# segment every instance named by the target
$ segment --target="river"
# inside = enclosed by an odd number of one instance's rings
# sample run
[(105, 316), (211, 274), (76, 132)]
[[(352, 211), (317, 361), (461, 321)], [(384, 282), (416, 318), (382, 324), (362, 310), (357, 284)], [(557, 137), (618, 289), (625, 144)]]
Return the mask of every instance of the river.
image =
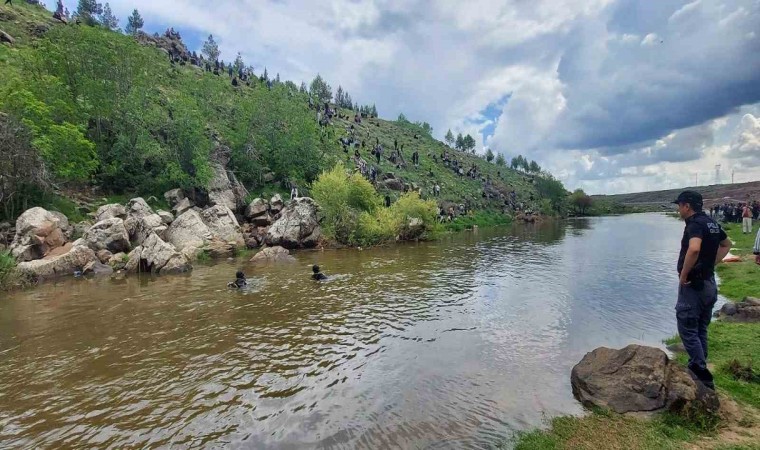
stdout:
[[(299, 252), (295, 264), (255, 267), (241, 260), (196, 267), (190, 276), (69, 279), (4, 296), (0, 302), (0, 445), (4, 448), (126, 448), (482, 448), (501, 443), (516, 431), (541, 426), (547, 416), (583, 413), (570, 391), (569, 372), (585, 353), (599, 346), (620, 347), (634, 342), (663, 347), (661, 341), (675, 333), (676, 260), (683, 223), (658, 213), (564, 221), (456, 234), (431, 243), (407, 244), (375, 249)], [(240, 265), (254, 283), (242, 293), (224, 288)], [(310, 264), (318, 263), (332, 279), (321, 284), (310, 280)]]

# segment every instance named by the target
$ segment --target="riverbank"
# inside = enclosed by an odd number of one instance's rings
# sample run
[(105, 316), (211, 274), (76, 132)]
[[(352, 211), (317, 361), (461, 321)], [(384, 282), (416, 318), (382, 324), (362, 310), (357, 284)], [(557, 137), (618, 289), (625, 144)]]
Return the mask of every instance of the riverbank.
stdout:
[[(729, 365), (736, 361), (745, 366), (760, 361), (760, 323), (730, 323), (722, 321), (712, 321), (709, 331), (710, 361), (722, 403), (720, 416), (717, 422), (692, 423), (671, 414), (661, 414), (649, 419), (625, 416), (597, 409), (582, 417), (564, 416), (552, 418), (547, 429), (517, 434), (515, 438), (515, 449), (524, 450), (549, 449), (606, 449), (610, 448), (643, 449), (684, 448), (757, 449), (760, 441), (760, 383), (738, 380), (729, 372)], [(753, 262), (752, 243), (759, 227), (756, 223), (752, 234), (742, 234), (740, 225), (730, 224), (725, 229), (733, 243), (732, 254), (742, 257), (742, 262), (721, 264), (717, 269), (720, 279), (719, 292), (730, 300), (739, 301), (747, 296), (760, 297), (760, 284), (756, 281), (760, 275), (760, 267)], [(688, 357), (679, 353), (676, 360), (685, 365)], [(668, 341), (669, 345), (678, 342), (677, 336)]]

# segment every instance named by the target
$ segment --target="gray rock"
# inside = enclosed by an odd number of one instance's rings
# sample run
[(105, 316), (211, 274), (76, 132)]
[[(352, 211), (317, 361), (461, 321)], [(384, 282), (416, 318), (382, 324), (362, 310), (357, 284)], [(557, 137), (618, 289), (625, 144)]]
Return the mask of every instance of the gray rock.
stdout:
[(699, 409), (707, 413), (717, 412), (718, 398), (714, 391), (705, 388), (701, 383), (695, 382), (683, 367), (668, 359), (667, 355), (660, 349), (636, 345), (630, 345), (622, 349), (618, 350), (601, 347), (587, 354), (572, 370), (571, 383), (574, 396), (586, 406), (597, 406), (610, 409), (618, 413), (659, 411), (664, 409), (679, 412), (685, 409)]
[(244, 215), (247, 219), (251, 219), (265, 215), (268, 213), (269, 207), (267, 203), (261, 198), (256, 198), (247, 206), (245, 210)]
[(173, 245), (180, 251), (188, 247), (192, 247), (203, 248), (212, 238), (212, 234), (209, 228), (203, 220), (198, 212), (191, 209), (176, 218), (166, 231), (165, 234), (166, 240)]
[(164, 197), (167, 202), (171, 208), (174, 208), (181, 200), (186, 198), (186, 197), (182, 189), (177, 188), (171, 190), (164, 193)]
[(11, 46), (15, 44), (15, 39), (10, 35), (4, 31), (0, 29), (0, 42), (10, 44)]
[(126, 252), (130, 250), (130, 237), (125, 226), (124, 219), (113, 217), (115, 218), (105, 219), (98, 222), (85, 232), (82, 238), (86, 243), (87, 246), (95, 251), (107, 250), (113, 253)]
[(270, 203), (270, 210), (272, 215), (276, 215), (277, 214), (283, 209), (284, 205), (283, 198), (279, 195), (281, 194), (276, 194), (271, 198)]
[(154, 233), (146, 239), (142, 245), (134, 249), (129, 255), (129, 260), (124, 268), (131, 272), (137, 271), (142, 272), (159, 273), (163, 274), (170, 273), (186, 272), (192, 269), (192, 267), (186, 256), (181, 253), (172, 245), (164, 241)]
[(717, 316), (722, 320), (733, 322), (760, 322), (760, 305), (756, 298), (747, 297), (741, 302), (733, 303), (729, 302), (724, 305)]
[(404, 184), (401, 180), (393, 178), (382, 181), (381, 186), (387, 189), (397, 191), (403, 191), (404, 189)]
[(157, 213), (158, 215), (162, 220), (164, 224), (168, 226), (172, 223), (174, 219), (174, 215), (173, 215), (169, 212), (161, 210), (160, 209)]
[(117, 204), (107, 204), (99, 207), (95, 214), (95, 221), (99, 222), (103, 220), (115, 218), (127, 219), (127, 209), (123, 205)]
[(255, 263), (276, 262), (295, 262), (296, 260), (287, 249), (279, 246), (269, 247), (263, 249), (254, 255), (250, 261)]
[(106, 264), (113, 258), (113, 254), (110, 251), (106, 250), (101, 250), (96, 253), (96, 255), (98, 259), (101, 263)]
[(153, 210), (142, 197), (130, 199), (126, 206), (128, 216), (131, 217), (141, 218), (147, 216), (155, 214)]
[(29, 261), (41, 258), (53, 249), (63, 246), (66, 242), (65, 230), (69, 228), (68, 220), (61, 214), (48, 211), (40, 207), (34, 207), (24, 212), (16, 221), (16, 233), (10, 247), (13, 256), (20, 262)]
[(228, 242), (232, 243), (237, 246), (244, 246), (244, 241), (239, 224), (235, 216), (231, 210), (225, 206), (221, 205), (216, 205), (201, 212), (201, 217), (203, 221), (208, 227), (213, 237)]
[(193, 209), (195, 206), (194, 202), (187, 198), (182, 198), (172, 209), (177, 217), (183, 214), (187, 211)]
[(760, 298), (751, 297), (747, 296), (742, 301), (745, 305), (750, 306), (760, 306)]
[(163, 239), (167, 227), (160, 215), (153, 213), (144, 215), (130, 215), (125, 221), (125, 226), (128, 232), (133, 247), (141, 245), (148, 236), (153, 233), (157, 234)]
[(100, 275), (109, 275), (113, 273), (113, 268), (98, 261), (92, 261), (85, 266), (82, 270), (82, 274), (87, 275), (87, 274)]
[(227, 146), (217, 143), (217, 144), (210, 157), (213, 174), (212, 178), (208, 185), (208, 190), (209, 206), (215, 206), (220, 205), (225, 206), (234, 212), (242, 211), (245, 206), (245, 199), (248, 193), (244, 186), (238, 181), (233, 173), (227, 170), (227, 165), (229, 162), (231, 151)]
[(317, 205), (311, 198), (305, 197), (300, 197), (290, 202), (282, 211), (279, 218), (269, 229), (266, 237), (266, 241), (269, 246), (281, 246), (287, 248), (310, 248), (316, 246), (321, 236), (321, 231), (317, 217)]
[(720, 313), (726, 315), (731, 316), (737, 313), (738, 309), (735, 303), (733, 302), (727, 302), (720, 308)]
[(97, 256), (93, 250), (83, 245), (75, 245), (66, 253), (55, 257), (30, 261), (22, 262), (18, 264), (18, 270), (24, 275), (37, 280), (56, 277), (60, 276), (71, 275), (76, 271), (82, 271), (86, 265), (92, 262), (97, 262)]

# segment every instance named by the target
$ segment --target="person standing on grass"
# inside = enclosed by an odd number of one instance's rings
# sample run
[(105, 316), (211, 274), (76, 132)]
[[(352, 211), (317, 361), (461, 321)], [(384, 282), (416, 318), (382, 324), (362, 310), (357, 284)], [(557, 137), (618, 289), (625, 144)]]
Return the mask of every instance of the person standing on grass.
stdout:
[(755, 256), (755, 260), (756, 264), (760, 265), (760, 228), (759, 228), (756, 236), (753, 248), (753, 253)]
[(693, 191), (683, 191), (673, 203), (677, 204), (680, 217), (685, 220), (685, 225), (677, 267), (679, 278), (679, 285), (677, 302), (675, 306), (678, 332), (689, 358), (688, 368), (697, 379), (710, 389), (714, 389), (713, 377), (707, 367), (708, 344), (707, 329), (712, 317), (712, 310), (717, 300), (717, 288), (714, 276), (714, 267), (723, 260), (730, 249), (731, 242), (719, 224), (702, 211), (703, 202), (702, 195)]
[(742, 211), (742, 232), (748, 234), (752, 232), (752, 212), (749, 203), (748, 203), (743, 206)]

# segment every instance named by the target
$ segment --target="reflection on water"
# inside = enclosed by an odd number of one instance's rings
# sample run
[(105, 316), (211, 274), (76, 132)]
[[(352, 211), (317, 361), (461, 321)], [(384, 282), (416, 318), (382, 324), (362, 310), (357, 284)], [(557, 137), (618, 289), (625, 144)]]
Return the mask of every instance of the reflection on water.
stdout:
[[(619, 347), (635, 341), (655, 345), (674, 332), (675, 266), (682, 223), (660, 215), (649, 214), (568, 221), (459, 234), (434, 243), (401, 245), (367, 251), (349, 250), (299, 253), (295, 264), (256, 267), (233, 261), (196, 269), (190, 277), (69, 280), (14, 294), (0, 303), (0, 441), (11, 447), (103, 447), (378, 448), (479, 448), (497, 443), (518, 430), (540, 425), (544, 415), (582, 412), (570, 393), (569, 370), (585, 353), (598, 346)], [(238, 264), (242, 264), (253, 285), (243, 292), (225, 289)], [(332, 280), (321, 284), (309, 280), (310, 264), (319, 263)]]

